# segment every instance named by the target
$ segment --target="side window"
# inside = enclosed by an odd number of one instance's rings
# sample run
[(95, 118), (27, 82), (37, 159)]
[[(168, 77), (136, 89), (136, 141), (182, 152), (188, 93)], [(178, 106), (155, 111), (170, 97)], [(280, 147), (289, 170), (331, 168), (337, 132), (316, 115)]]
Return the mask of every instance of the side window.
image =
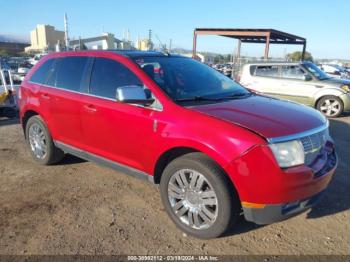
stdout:
[(255, 76), (272, 77), (279, 77), (278, 66), (276, 65), (273, 65), (269, 66), (258, 66), (256, 67)]
[(54, 59), (50, 59), (46, 61), (33, 73), (33, 74), (30, 79), (30, 81), (36, 83), (41, 84), (45, 84), (48, 77), (54, 61)]
[(256, 66), (252, 65), (251, 67), (250, 65), (250, 75), (254, 75), (255, 69), (256, 71)]
[(131, 72), (128, 68), (114, 60), (103, 58), (96, 58), (93, 67), (90, 83), (90, 93), (98, 96), (115, 99), (116, 97), (116, 88), (124, 86), (143, 86), (142, 82)]
[(59, 88), (66, 89), (74, 91), (79, 91), (81, 82), (83, 77), (86, 65), (87, 65), (88, 57), (71, 56), (73, 57), (66, 57), (59, 59), (55, 65), (55, 67), (48, 82), (48, 84)]
[(290, 65), (292, 66), (282, 66), (282, 78), (295, 79), (303, 79), (305, 72), (304, 74), (303, 70), (298, 66), (293, 65), (295, 66)]

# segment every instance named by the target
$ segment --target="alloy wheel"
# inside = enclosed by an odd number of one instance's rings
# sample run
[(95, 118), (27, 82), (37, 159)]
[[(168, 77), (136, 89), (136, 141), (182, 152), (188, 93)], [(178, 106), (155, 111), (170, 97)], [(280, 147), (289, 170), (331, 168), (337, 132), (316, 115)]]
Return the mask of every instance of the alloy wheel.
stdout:
[(191, 169), (181, 169), (172, 175), (168, 184), (168, 198), (173, 211), (182, 223), (194, 229), (198, 229), (200, 230), (207, 229), (216, 221), (218, 214), (218, 202), (216, 194), (212, 186), (206, 178), (200, 173)]
[(327, 99), (326, 98), (320, 107), (321, 112), (327, 116), (331, 117), (336, 115), (340, 113), (341, 107), (340, 102), (335, 99)]
[(44, 159), (47, 153), (47, 140), (44, 132), (42, 128), (39, 124), (35, 123), (30, 126), (28, 136), (31, 150), (36, 158), (40, 159)]

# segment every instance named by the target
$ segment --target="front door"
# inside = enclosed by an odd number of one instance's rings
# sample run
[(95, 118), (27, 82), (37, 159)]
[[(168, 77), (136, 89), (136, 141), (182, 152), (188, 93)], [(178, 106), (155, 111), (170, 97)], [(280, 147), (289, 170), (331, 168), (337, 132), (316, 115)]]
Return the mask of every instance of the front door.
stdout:
[(312, 105), (314, 94), (317, 90), (317, 88), (311, 79), (305, 78), (307, 74), (299, 65), (285, 65), (281, 67), (281, 79), (282, 77), (281, 85), (278, 89), (282, 98), (290, 100), (307, 105), (313, 106)]
[(116, 88), (123, 86), (143, 86), (143, 84), (135, 74), (122, 64), (114, 60), (106, 58), (95, 58), (91, 74), (89, 93), (83, 96), (82, 124), (86, 151), (107, 159), (141, 170), (146, 170), (144, 164), (152, 148), (156, 146), (154, 142), (154, 126), (157, 116), (161, 112), (149, 108), (118, 102), (116, 100)]

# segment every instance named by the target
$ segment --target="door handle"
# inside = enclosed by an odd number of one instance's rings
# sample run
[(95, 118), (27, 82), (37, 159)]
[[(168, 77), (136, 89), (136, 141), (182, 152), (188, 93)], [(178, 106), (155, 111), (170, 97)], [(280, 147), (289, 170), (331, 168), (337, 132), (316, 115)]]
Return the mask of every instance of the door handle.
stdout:
[(50, 96), (47, 94), (45, 93), (40, 96), (44, 99), (50, 99)]
[(93, 113), (97, 111), (96, 107), (93, 105), (85, 105), (84, 107), (88, 112), (92, 112)]

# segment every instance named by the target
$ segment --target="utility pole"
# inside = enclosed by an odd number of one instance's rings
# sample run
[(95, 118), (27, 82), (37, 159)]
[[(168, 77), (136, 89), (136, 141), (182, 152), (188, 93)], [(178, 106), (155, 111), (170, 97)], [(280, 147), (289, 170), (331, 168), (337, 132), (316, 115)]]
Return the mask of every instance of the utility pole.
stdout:
[(64, 21), (65, 37), (65, 46), (66, 50), (69, 50), (69, 43), (68, 28), (68, 20), (66, 12), (64, 15)]
[(168, 52), (171, 53), (172, 43), (172, 39), (170, 39), (169, 42), (169, 48)]
[(151, 45), (152, 41), (152, 31), (150, 28), (149, 32), (148, 43), (148, 50), (151, 50), (151, 47), (152, 43)]

